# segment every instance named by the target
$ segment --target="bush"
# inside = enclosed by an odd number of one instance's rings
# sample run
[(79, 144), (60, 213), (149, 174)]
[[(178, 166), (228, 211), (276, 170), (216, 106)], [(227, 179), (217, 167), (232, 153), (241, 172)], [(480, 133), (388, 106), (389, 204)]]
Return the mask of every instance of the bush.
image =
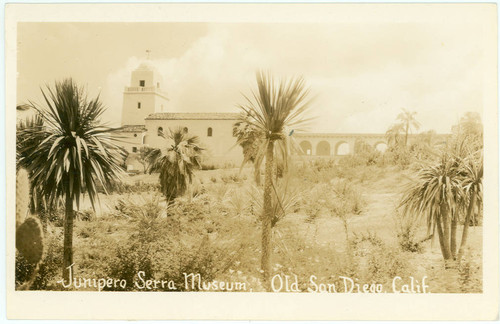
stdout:
[(422, 244), (427, 240), (416, 240), (416, 234), (417, 230), (420, 224), (419, 220), (413, 215), (409, 215), (403, 214), (396, 210), (395, 218), (396, 224), (396, 231), (397, 235), (398, 243), (402, 251), (422, 253), (423, 248)]

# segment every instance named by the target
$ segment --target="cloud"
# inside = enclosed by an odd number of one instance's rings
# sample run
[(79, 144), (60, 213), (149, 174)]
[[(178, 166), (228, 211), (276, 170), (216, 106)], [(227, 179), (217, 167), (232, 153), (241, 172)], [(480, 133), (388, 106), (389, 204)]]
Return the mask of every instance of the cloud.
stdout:
[[(211, 25), (205, 36), (199, 38), (183, 53), (177, 57), (157, 58), (152, 61), (163, 76), (166, 90), (170, 100), (167, 110), (174, 112), (224, 112), (237, 111), (236, 105), (243, 101), (242, 91), (247, 94), (255, 85), (255, 70), (260, 69), (269, 70), (279, 75), (303, 75), (317, 98), (310, 112), (317, 117), (310, 130), (326, 132), (372, 132), (383, 133), (394, 121), (401, 108), (416, 111), (423, 130), (434, 129), (439, 132), (448, 132), (457, 119), (456, 115), (469, 111), (482, 111), (482, 45), (475, 37), (475, 29), (470, 26), (437, 26), (412, 24), (366, 25), (338, 25), (312, 24), (308, 25), (254, 24)], [(103, 98), (111, 109), (107, 112), (109, 120), (116, 120), (116, 116), (121, 113), (123, 87), (129, 85), (131, 72), (141, 63), (138, 57), (130, 57), (125, 65), (107, 75)]]

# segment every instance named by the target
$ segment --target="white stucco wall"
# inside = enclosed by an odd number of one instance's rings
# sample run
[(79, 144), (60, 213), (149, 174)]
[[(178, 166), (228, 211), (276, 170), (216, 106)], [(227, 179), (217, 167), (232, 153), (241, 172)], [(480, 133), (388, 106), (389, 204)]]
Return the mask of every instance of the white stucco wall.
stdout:
[[(242, 149), (236, 145), (236, 137), (233, 137), (232, 127), (236, 120), (150, 120), (146, 119), (147, 139), (146, 144), (152, 147), (160, 147), (165, 144), (165, 140), (157, 135), (159, 126), (163, 128), (164, 132), (168, 132), (168, 129), (174, 129), (177, 127), (188, 127), (188, 133), (199, 137), (201, 145), (206, 148), (204, 163), (213, 163), (217, 165), (229, 162), (239, 166), (243, 159)], [(212, 127), (212, 136), (208, 137), (208, 128)]]

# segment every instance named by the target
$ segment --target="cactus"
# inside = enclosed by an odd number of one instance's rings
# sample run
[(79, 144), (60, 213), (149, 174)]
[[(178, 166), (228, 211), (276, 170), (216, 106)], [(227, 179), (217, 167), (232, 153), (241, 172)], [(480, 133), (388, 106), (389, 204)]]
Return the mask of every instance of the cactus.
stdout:
[(16, 228), (18, 228), (25, 220), (28, 213), (29, 204), (30, 200), (30, 185), (29, 180), (28, 173), (23, 167), (17, 172), (16, 179)]
[(21, 168), (17, 173), (16, 178), (16, 248), (18, 252), (24, 260), (33, 270), (28, 280), (21, 285), (18, 289), (29, 289), (35, 278), (38, 272), (39, 264), (43, 257), (44, 249), (44, 242), (42, 225), (38, 219), (32, 216), (25, 217), (29, 214), (30, 192), (30, 184), (27, 170)]
[(44, 247), (43, 240), (43, 232), (42, 227), (39, 220), (33, 217), (28, 217), (19, 227), (16, 232), (16, 247), (18, 251), (29, 264), (35, 265), (41, 261), (43, 254)]

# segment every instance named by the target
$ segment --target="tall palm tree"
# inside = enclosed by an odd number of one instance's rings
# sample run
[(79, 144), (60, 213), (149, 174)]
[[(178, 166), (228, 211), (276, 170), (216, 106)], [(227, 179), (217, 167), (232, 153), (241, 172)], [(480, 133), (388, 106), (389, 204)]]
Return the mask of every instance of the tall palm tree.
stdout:
[(162, 148), (151, 150), (147, 158), (149, 162), (148, 170), (150, 174), (153, 172), (159, 172), (159, 177), (161, 189), (167, 200), (170, 201), (184, 194), (189, 185), (192, 181), (195, 169), (201, 168), (201, 157), (203, 149), (199, 144), (199, 140), (197, 136), (193, 136), (185, 132), (185, 130), (180, 127), (169, 131), (166, 135), (162, 132), (158, 134), (166, 140)]
[(408, 135), (411, 130), (412, 129), (417, 130), (420, 128), (420, 124), (415, 118), (416, 112), (411, 112), (407, 110), (404, 108), (402, 108), (402, 112), (397, 116), (397, 118), (402, 124), (404, 128), (405, 134), (405, 148), (407, 145), (408, 139)]
[(274, 185), (273, 181), (276, 171), (275, 151), (283, 157), (283, 170), (287, 169), (288, 157), (292, 148), (288, 139), (291, 130), (299, 131), (307, 120), (302, 117), (311, 102), (308, 98), (309, 90), (305, 88), (304, 80), (300, 77), (275, 81), (271, 75), (259, 71), (256, 76), (258, 90), (252, 92), (252, 99), (246, 96), (246, 104), (239, 105), (243, 112), (244, 120), (260, 134), (261, 144), (258, 150), (257, 159), (265, 156), (265, 173), (263, 199), (262, 236), (262, 253), (261, 262), (266, 288), (270, 289), (269, 281), (271, 268), (271, 245), (273, 210), (273, 201), (272, 197)]
[(441, 250), (446, 265), (456, 257), (456, 225), (462, 198), (462, 187), (459, 169), (456, 158), (445, 152), (437, 165), (424, 167), (418, 174), (418, 179), (404, 195), (400, 205), (403, 207), (403, 211), (415, 215), (426, 215), (428, 230), (433, 232), (437, 229)]
[(116, 143), (111, 128), (102, 125), (98, 120), (105, 110), (98, 97), (89, 101), (85, 95), (83, 88), (78, 87), (71, 79), (66, 79), (61, 82), (56, 82), (54, 88), (47, 87), (47, 91), (41, 90), (45, 100), (45, 106), (30, 103), (38, 112), (43, 120), (43, 127), (27, 131), (25, 135), (34, 139), (44, 139), (39, 143), (35, 140), (31, 141), (32, 145), (24, 145), (20, 152), (21, 159), (19, 163), (25, 163), (30, 173), (30, 179), (34, 188), (45, 198), (50, 208), (56, 206), (60, 200), (64, 200), (65, 205), (63, 266), (63, 278), (66, 282), (69, 278), (69, 269), (73, 262), (73, 232), (74, 202), (79, 209), (80, 200), (83, 195), (87, 194), (94, 209), (98, 199), (97, 186), (99, 184), (106, 189), (113, 180), (118, 179), (122, 171), (120, 167), (123, 151)]

